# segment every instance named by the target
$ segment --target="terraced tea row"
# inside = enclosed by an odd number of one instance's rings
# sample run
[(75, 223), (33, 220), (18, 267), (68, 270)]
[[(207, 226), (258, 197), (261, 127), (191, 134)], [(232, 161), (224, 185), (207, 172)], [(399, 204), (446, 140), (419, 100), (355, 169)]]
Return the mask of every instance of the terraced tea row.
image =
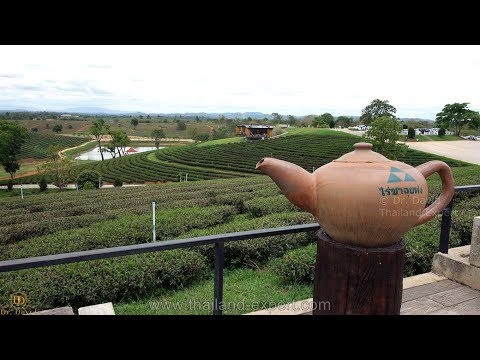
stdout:
[[(357, 136), (315, 135), (295, 135), (264, 141), (233, 143), (209, 146), (200, 146), (192, 145), (167, 148), (157, 151), (142, 153), (100, 162), (85, 164), (74, 168), (74, 178), (82, 169), (93, 169), (101, 173), (104, 181), (112, 182), (116, 179), (129, 183), (179, 181), (180, 176), (184, 177), (187, 172), (189, 181), (248, 176), (255, 174), (260, 174), (255, 168), (256, 163), (263, 157), (274, 157), (295, 163), (309, 171), (328, 163), (353, 150), (353, 144), (360, 140)], [(399, 160), (415, 166), (430, 160), (441, 159), (453, 167), (468, 165), (467, 163), (409, 149), (404, 153), (399, 155)], [(28, 177), (15, 180), (24, 183), (38, 182), (39, 176), (35, 175)]]
[(47, 151), (48, 146), (53, 145), (59, 145), (62, 149), (77, 146), (89, 140), (84, 138), (51, 134), (37, 133), (31, 133), (29, 138), (23, 146), (20, 155), (20, 159), (30, 158), (39, 159), (43, 159), (47, 157)]

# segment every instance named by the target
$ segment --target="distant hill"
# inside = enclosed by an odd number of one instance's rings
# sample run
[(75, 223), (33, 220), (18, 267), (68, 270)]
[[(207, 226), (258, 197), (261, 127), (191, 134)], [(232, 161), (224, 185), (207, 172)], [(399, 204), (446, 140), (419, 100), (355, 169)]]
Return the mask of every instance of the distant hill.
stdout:
[(94, 107), (76, 107), (74, 108), (68, 108), (61, 111), (60, 112), (68, 113), (87, 114), (111, 114), (109, 115), (118, 114), (125, 114), (130, 113), (124, 111), (112, 110), (104, 108)]
[(420, 121), (434, 122), (435, 120), (430, 119), (414, 118), (400, 118), (401, 121), (413, 121), (422, 122)]

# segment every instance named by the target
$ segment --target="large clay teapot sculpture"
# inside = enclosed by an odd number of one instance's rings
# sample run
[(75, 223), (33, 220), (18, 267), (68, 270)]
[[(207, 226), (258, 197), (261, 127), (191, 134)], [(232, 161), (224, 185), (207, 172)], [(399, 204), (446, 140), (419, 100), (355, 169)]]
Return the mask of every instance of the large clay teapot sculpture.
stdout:
[[(454, 194), (454, 181), (450, 167), (442, 161), (431, 161), (415, 167), (398, 161), (393, 161), (371, 150), (372, 144), (360, 142), (354, 145), (354, 151), (346, 154), (310, 173), (295, 164), (272, 158), (263, 158), (257, 163), (256, 168), (270, 176), (293, 204), (313, 214), (325, 232), (338, 242), (364, 247), (378, 247), (387, 246), (399, 241), (406, 232), (413, 227), (425, 223), (447, 206)], [(428, 197), (428, 188), (425, 178), (436, 172), (440, 174), (442, 185), (442, 193), (429, 207), (425, 208)]]

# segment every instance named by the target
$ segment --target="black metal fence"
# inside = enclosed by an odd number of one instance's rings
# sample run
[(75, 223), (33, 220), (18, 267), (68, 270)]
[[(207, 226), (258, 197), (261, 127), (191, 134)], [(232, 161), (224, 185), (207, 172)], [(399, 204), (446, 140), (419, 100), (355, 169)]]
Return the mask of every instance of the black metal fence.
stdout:
[[(222, 312), (223, 292), (224, 242), (246, 240), (258, 238), (319, 230), (320, 226), (316, 223), (306, 224), (248, 231), (205, 236), (175, 240), (107, 248), (60, 254), (3, 261), (0, 262), (0, 273), (25, 269), (107, 258), (182, 248), (188, 248), (203, 245), (214, 244), (215, 250), (214, 281), (214, 291), (213, 314), (220, 316)], [(442, 212), (442, 219), (439, 252), (448, 253), (448, 246), (451, 224), (452, 201)], [(455, 192), (480, 191), (480, 185), (472, 186), (455, 186)]]
[[(448, 205), (442, 212), (441, 231), (440, 237), (439, 252), (444, 253), (448, 253), (449, 243), (451, 224), (451, 218), (453, 206), (453, 199)], [(469, 185), (467, 186), (455, 186), (455, 192), (457, 193), (475, 191), (480, 191), (480, 185)]]

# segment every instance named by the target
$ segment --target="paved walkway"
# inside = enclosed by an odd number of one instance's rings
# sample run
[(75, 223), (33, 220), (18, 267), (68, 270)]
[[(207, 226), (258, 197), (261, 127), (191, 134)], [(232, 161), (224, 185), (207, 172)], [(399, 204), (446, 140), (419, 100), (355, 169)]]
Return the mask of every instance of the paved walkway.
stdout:
[(403, 291), (401, 313), (403, 315), (480, 315), (480, 291), (471, 288), (447, 279), (439, 281), (406, 289)]
[[(480, 291), (471, 288), (447, 279), (432, 272), (405, 278), (403, 280), (403, 289), (402, 298), (401, 315), (480, 315)], [(310, 298), (274, 308), (261, 310), (247, 314), (245, 315), (312, 315), (313, 299)]]

